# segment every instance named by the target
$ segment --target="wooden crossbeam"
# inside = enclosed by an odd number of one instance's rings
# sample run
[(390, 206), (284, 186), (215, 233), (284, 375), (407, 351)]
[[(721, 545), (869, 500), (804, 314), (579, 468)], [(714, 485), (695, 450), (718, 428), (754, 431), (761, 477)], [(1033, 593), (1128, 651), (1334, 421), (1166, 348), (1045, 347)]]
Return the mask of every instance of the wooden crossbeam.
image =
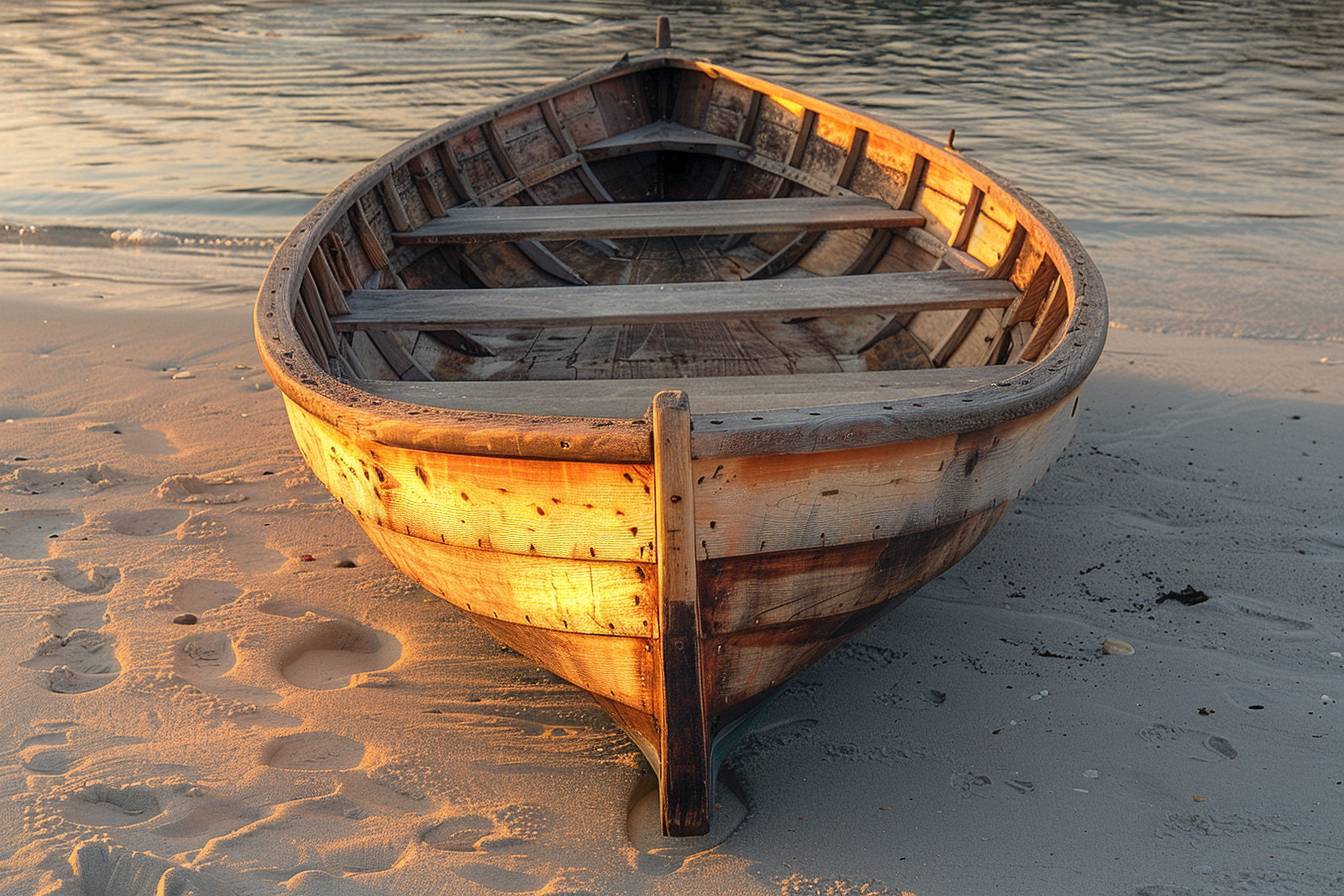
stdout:
[(952, 270), (847, 276), (738, 281), (545, 288), (425, 290), (356, 290), (347, 297), (350, 313), (331, 318), (337, 330), (435, 330), (480, 327), (534, 327), (663, 323), (712, 320), (770, 319), (778, 320), (859, 312), (898, 313), (1007, 307), (1019, 296), (1013, 283)]
[(579, 150), (586, 159), (595, 160), (647, 151), (676, 151), (718, 155), (733, 158), (746, 158), (753, 150), (745, 143), (671, 121), (660, 120), (584, 146)]
[(394, 233), (396, 242), (406, 244), (477, 243), (494, 241), (551, 240), (747, 233), (767, 233), (853, 229), (921, 227), (925, 217), (910, 210), (894, 209), (882, 201), (856, 195), (750, 200), (716, 200), (528, 206), (458, 207), (412, 231)]

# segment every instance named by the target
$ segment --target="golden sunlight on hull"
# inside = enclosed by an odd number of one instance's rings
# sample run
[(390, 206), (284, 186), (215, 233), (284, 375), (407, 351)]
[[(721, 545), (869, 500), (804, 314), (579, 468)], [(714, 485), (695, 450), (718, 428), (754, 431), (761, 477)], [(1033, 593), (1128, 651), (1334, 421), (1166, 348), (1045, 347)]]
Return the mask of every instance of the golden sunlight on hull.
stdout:
[(309, 466), (400, 571), (463, 610), (500, 641), (590, 693), (643, 750), (658, 775), (663, 832), (686, 836), (707, 830), (715, 773), (753, 710), (789, 677), (962, 558), (1065, 449), (1075, 427), (1080, 390), (1105, 341), (1106, 297), (1095, 267), (1074, 238), (1041, 206), (960, 153), (857, 113), (665, 47), (439, 126), (397, 148), (342, 185), (300, 222), (278, 251), (259, 294), (254, 320), (261, 358), (282, 392), (295, 438)]

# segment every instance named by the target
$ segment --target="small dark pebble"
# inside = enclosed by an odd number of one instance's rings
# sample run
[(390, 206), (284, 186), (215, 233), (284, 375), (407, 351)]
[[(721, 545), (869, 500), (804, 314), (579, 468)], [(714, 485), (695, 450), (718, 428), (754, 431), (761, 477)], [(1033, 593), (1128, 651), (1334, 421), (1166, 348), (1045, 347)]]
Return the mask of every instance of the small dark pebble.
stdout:
[(272, 476), (274, 475), (274, 471), (268, 470), (264, 470), (261, 475), (266, 476)]
[(357, 563), (355, 561), (347, 559), (339, 560), (334, 564), (336, 568), (353, 568), (357, 567)]
[(1156, 599), (1156, 603), (1160, 604), (1170, 600), (1174, 600), (1186, 606), (1193, 606), (1209, 600), (1210, 595), (1189, 585), (1187, 585), (1182, 591), (1170, 591)]
[(114, 434), (121, 435), (122, 431), (118, 429), (114, 429), (111, 431), (113, 435)]
[(1252, 704), (1247, 707), (1250, 710), (1262, 710), (1265, 708), (1264, 705), (1258, 704)]
[(23, 462), (29, 460), (29, 458), (25, 456), (15, 456), (13, 461), (19, 462)]
[(173, 618), (172, 623), (182, 625), (193, 625), (198, 622), (198, 618), (195, 614), (187, 613), (183, 613)]
[(301, 562), (312, 562), (316, 559), (313, 555), (309, 554), (304, 554), (299, 558)]
[(1202, 716), (1209, 716), (1215, 714), (1216, 710), (1210, 707), (1198, 707), (1198, 714)]

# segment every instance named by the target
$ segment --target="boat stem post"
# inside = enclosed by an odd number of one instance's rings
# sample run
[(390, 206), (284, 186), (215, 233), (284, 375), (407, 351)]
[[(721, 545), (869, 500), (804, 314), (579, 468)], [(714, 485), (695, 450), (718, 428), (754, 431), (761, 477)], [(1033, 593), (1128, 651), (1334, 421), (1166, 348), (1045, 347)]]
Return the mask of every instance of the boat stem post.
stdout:
[(700, 631), (691, 450), (691, 420), (686, 393), (677, 389), (657, 393), (651, 405), (655, 490), (656, 553), (660, 611), (658, 646), (659, 696), (659, 779), (662, 832), (668, 836), (693, 836), (708, 832), (714, 770), (709, 767), (709, 740), (704, 707), (700, 657)]
[(656, 20), (655, 39), (655, 48), (660, 49), (667, 49), (672, 46), (671, 37), (670, 21), (668, 16), (664, 15), (659, 15)]

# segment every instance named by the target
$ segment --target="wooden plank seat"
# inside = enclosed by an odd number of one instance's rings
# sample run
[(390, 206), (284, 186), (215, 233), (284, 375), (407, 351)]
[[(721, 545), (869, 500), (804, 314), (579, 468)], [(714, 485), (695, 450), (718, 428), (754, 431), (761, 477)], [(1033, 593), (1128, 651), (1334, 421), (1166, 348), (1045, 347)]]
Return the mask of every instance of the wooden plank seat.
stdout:
[(1008, 307), (1020, 294), (1011, 282), (960, 271), (946, 270), (782, 279), (603, 286), (434, 290), (356, 290), (348, 295), (349, 314), (331, 316), (336, 330), (440, 330), (479, 327), (528, 327), (641, 324), (713, 320), (768, 319), (780, 320), (860, 312), (895, 313)]
[(695, 416), (737, 412), (762, 411), (920, 398), (994, 384), (1024, 369), (1027, 365), (784, 375), (622, 379), (459, 381), (416, 382), (381, 380), (354, 380), (353, 385), (379, 396), (432, 407), (479, 411), (588, 417), (639, 418), (645, 415), (653, 395), (663, 389), (682, 389), (688, 394)]
[(547, 205), (483, 206), (460, 206), (414, 230), (393, 233), (394, 241), (404, 244), (454, 244), (526, 240), (555, 240), (753, 233), (788, 233), (849, 229), (879, 229), (921, 227), (925, 223), (924, 215), (860, 195), (755, 199)]
[(649, 151), (674, 151), (709, 154), (723, 157), (745, 159), (753, 153), (752, 147), (739, 141), (667, 120), (660, 120), (590, 144), (579, 148), (579, 152), (590, 161)]

